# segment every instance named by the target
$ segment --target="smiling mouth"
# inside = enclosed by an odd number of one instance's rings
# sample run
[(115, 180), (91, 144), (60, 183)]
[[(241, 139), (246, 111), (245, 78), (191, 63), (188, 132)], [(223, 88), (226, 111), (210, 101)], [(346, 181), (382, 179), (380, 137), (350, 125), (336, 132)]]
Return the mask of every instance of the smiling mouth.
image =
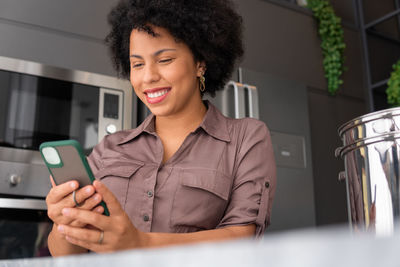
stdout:
[(168, 87), (166, 88), (156, 88), (147, 90), (143, 93), (146, 95), (147, 102), (150, 104), (156, 104), (161, 102), (166, 98), (168, 94), (171, 89), (172, 88)]
[(145, 94), (150, 98), (155, 98), (165, 95), (167, 93), (168, 93), (169, 90), (167, 89), (163, 89), (165, 90), (161, 90), (154, 92), (149, 92)]

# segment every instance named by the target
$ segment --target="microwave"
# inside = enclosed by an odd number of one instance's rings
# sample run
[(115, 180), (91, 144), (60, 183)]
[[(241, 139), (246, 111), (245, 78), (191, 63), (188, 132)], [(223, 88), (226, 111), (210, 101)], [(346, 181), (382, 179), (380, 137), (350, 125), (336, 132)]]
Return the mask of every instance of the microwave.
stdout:
[(48, 217), (45, 198), (51, 187), (48, 170), (43, 161), (38, 150), (41, 142), (69, 139), (74, 139), (80, 142), (88, 156), (92, 149), (105, 135), (118, 131), (135, 127), (149, 114), (149, 110), (140, 102), (133, 92), (131, 84), (126, 80), (121, 80), (114, 77), (92, 73), (55, 67), (33, 62), (0, 56), (0, 246), (0, 259), (39, 257), (50, 255), (47, 246), (47, 236), (52, 227), (52, 223)]
[(43, 162), (38, 149), (42, 142), (59, 140), (72, 139), (79, 141), (88, 155), (92, 149), (105, 135), (136, 126), (136, 117), (132, 115), (132, 107), (138, 102), (129, 81), (118, 79), (114, 77), (87, 72), (54, 67), (34, 62), (6, 57), (0, 57), (0, 208), (13, 208), (46, 209), (43, 199), (47, 194), (50, 188), (49, 173)]

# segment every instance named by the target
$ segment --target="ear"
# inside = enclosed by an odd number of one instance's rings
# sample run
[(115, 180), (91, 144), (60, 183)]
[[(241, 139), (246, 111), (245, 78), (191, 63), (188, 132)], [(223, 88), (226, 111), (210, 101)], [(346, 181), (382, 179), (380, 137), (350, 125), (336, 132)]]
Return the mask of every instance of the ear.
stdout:
[(201, 77), (200, 76), (205, 74), (206, 70), (206, 65), (204, 61), (200, 61), (196, 63), (197, 73), (197, 77)]

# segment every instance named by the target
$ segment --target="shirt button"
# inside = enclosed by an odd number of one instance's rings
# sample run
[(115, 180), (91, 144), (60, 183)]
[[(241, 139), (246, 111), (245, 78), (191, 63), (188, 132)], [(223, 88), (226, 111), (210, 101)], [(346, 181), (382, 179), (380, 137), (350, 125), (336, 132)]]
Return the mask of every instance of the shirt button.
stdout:
[(143, 219), (145, 222), (149, 221), (150, 218), (149, 217), (146, 213), (143, 217)]
[(147, 192), (147, 196), (150, 198), (153, 196), (153, 192), (150, 190)]
[(265, 187), (268, 188), (270, 187), (270, 183), (269, 182), (265, 182)]

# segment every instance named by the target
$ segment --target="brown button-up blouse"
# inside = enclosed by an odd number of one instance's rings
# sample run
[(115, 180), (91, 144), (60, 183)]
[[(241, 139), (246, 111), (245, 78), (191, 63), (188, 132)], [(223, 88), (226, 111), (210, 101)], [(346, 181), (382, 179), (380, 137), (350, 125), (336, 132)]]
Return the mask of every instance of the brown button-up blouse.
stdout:
[(103, 182), (115, 195), (135, 226), (143, 232), (167, 232), (184, 233), (232, 226), (256, 224), (256, 236), (262, 235), (270, 219), (271, 209), (276, 183), (276, 169), (269, 132), (263, 122), (251, 118), (235, 119), (224, 117), (211, 103), (206, 102), (208, 109), (201, 125), (193, 132), (188, 135), (181, 146), (171, 158), (163, 164), (163, 147), (160, 139), (155, 132), (154, 115), (147, 117), (143, 123), (135, 129), (122, 131), (106, 136), (93, 150), (88, 159), (95, 177)]

